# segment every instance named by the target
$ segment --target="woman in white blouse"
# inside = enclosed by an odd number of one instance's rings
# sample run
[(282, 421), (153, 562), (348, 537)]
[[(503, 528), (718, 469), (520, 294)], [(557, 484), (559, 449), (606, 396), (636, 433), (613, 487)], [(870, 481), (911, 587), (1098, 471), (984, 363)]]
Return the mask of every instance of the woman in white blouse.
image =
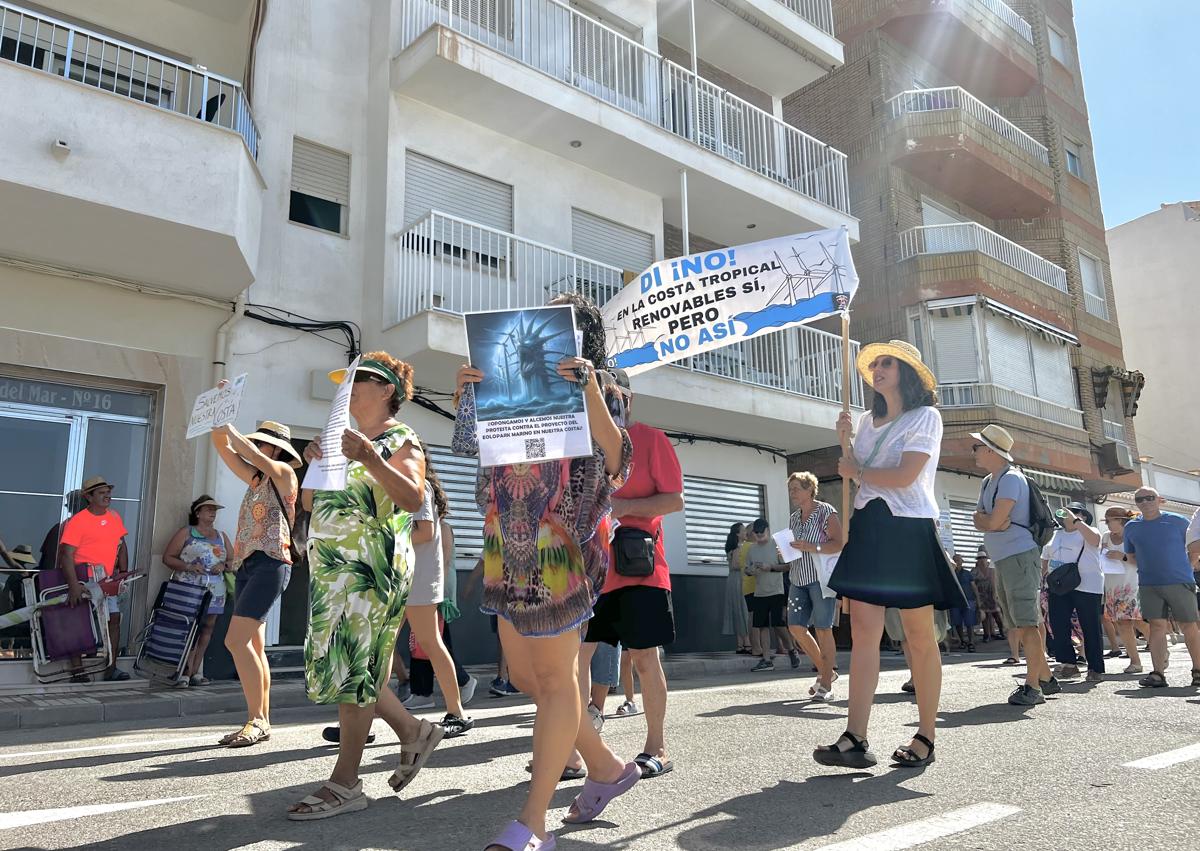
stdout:
[[(875, 391), (871, 409), (860, 418), (852, 454), (839, 460), (839, 473), (855, 480), (859, 486), (849, 527), (849, 539), (827, 585), (850, 601), (853, 644), (851, 658), (847, 730), (835, 743), (815, 749), (814, 760), (824, 765), (863, 769), (878, 763), (865, 738), (879, 674), (879, 647), (884, 625), (885, 608), (899, 608), (910, 656), (919, 714), (918, 730), (909, 744), (897, 748), (890, 757), (896, 766), (919, 767), (934, 762), (934, 738), (941, 683), (941, 659), (934, 631), (934, 609), (966, 608), (967, 601), (938, 538), (935, 522), (940, 512), (933, 488), (944, 428), (936, 404), (936, 379), (913, 346), (900, 340), (864, 346), (857, 359), (857, 369)], [(840, 437), (852, 435), (851, 417), (844, 412), (837, 422)]]
[(1054, 671), (1057, 678), (1079, 677), (1078, 658), (1072, 639), (1072, 614), (1077, 617), (1081, 629), (1088, 666), (1087, 682), (1100, 682), (1105, 671), (1102, 624), (1104, 596), (1104, 578), (1100, 561), (1101, 533), (1092, 526), (1093, 516), (1082, 503), (1072, 502), (1056, 513), (1061, 525), (1040, 555), (1051, 573), (1063, 564), (1077, 563), (1080, 580), (1078, 586), (1063, 593), (1055, 593), (1052, 584), (1048, 596), (1048, 617), (1054, 638), (1052, 650), (1060, 666)]

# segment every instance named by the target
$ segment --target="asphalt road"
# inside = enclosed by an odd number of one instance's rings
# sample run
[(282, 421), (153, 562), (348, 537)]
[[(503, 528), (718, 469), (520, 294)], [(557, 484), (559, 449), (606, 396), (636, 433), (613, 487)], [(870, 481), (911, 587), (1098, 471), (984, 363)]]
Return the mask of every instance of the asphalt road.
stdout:
[[(1110, 849), (1200, 848), (1200, 689), (1138, 690), (1134, 676), (1115, 676), (1093, 687), (1076, 680), (1045, 705), (1023, 710), (1004, 703), (1017, 669), (1002, 667), (996, 657), (954, 655), (947, 668), (936, 764), (921, 772), (882, 767), (857, 774), (819, 767), (810, 758), (813, 745), (834, 741), (844, 726), (844, 687), (832, 706), (807, 703), (808, 669), (676, 683), (667, 720), (675, 772), (637, 785), (591, 825), (558, 831), (562, 851), (608, 848), (767, 851), (778, 849)], [(217, 736), (236, 726), (238, 719), (223, 715), (173, 721), (130, 722), (12, 733), (0, 747), (0, 847), (120, 849), (411, 849), (415, 851), (477, 851), (520, 808), (533, 718), (528, 703), (480, 698), (470, 708), (479, 725), (469, 736), (444, 743), (401, 799), (385, 785), (398, 751), (394, 736), (377, 722), (378, 742), (368, 749), (363, 774), (371, 806), (366, 811), (320, 822), (292, 823), (283, 817), (287, 806), (316, 787), (332, 767), (333, 751), (318, 736), (332, 714), (322, 707), (279, 713), (270, 743), (234, 752), (212, 746)], [(898, 689), (906, 674), (889, 657), (870, 734), (880, 758), (911, 735), (916, 706)], [(644, 733), (641, 718), (608, 720), (604, 735), (624, 755), (640, 752)], [(1185, 682), (1189, 666), (1182, 645), (1173, 649), (1169, 680)], [(551, 818), (562, 814), (581, 783), (561, 785)]]

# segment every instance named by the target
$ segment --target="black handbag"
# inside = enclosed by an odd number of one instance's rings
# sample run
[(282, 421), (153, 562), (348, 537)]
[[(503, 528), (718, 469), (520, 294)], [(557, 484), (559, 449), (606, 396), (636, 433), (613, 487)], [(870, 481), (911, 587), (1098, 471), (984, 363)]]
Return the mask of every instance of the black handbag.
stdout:
[(646, 577), (654, 573), (657, 536), (643, 530), (621, 525), (617, 530), (613, 541), (614, 567), (618, 575), (635, 578)]
[(1047, 575), (1047, 590), (1051, 593), (1059, 596), (1067, 594), (1077, 589), (1081, 582), (1078, 560), (1081, 559), (1087, 544), (1081, 549), (1076, 561), (1061, 564)]

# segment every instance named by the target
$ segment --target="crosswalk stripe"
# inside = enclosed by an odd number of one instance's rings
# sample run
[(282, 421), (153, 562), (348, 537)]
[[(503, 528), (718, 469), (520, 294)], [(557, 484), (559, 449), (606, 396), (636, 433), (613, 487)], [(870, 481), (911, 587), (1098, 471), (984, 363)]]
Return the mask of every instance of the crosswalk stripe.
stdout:
[(0, 830), (4, 830), (88, 817), (129, 810), (149, 807), (207, 797), (203, 795), (181, 797), (61, 808), (0, 813)]
[(963, 832), (982, 825), (1021, 812), (1020, 808), (996, 803), (984, 802), (886, 830), (823, 846), (819, 851), (898, 851), (914, 847), (933, 840)]
[(1195, 744), (1125, 763), (1122, 767), (1151, 770), (1159, 770), (1180, 763), (1200, 758), (1200, 744)]

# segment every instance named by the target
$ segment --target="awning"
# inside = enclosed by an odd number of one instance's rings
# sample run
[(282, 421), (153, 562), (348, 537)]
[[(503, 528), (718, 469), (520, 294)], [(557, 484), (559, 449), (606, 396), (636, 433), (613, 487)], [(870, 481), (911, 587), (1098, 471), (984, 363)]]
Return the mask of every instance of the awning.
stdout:
[(1015, 322), (1033, 331), (1059, 340), (1074, 346), (1081, 346), (1078, 337), (1066, 331), (987, 297), (980, 297), (980, 301), (990, 310)]
[(1083, 479), (1052, 472), (1039, 470), (1026, 467), (1021, 467), (1022, 472), (1037, 483), (1040, 488), (1047, 491), (1061, 493), (1073, 493), (1085, 491), (1085, 483)]

